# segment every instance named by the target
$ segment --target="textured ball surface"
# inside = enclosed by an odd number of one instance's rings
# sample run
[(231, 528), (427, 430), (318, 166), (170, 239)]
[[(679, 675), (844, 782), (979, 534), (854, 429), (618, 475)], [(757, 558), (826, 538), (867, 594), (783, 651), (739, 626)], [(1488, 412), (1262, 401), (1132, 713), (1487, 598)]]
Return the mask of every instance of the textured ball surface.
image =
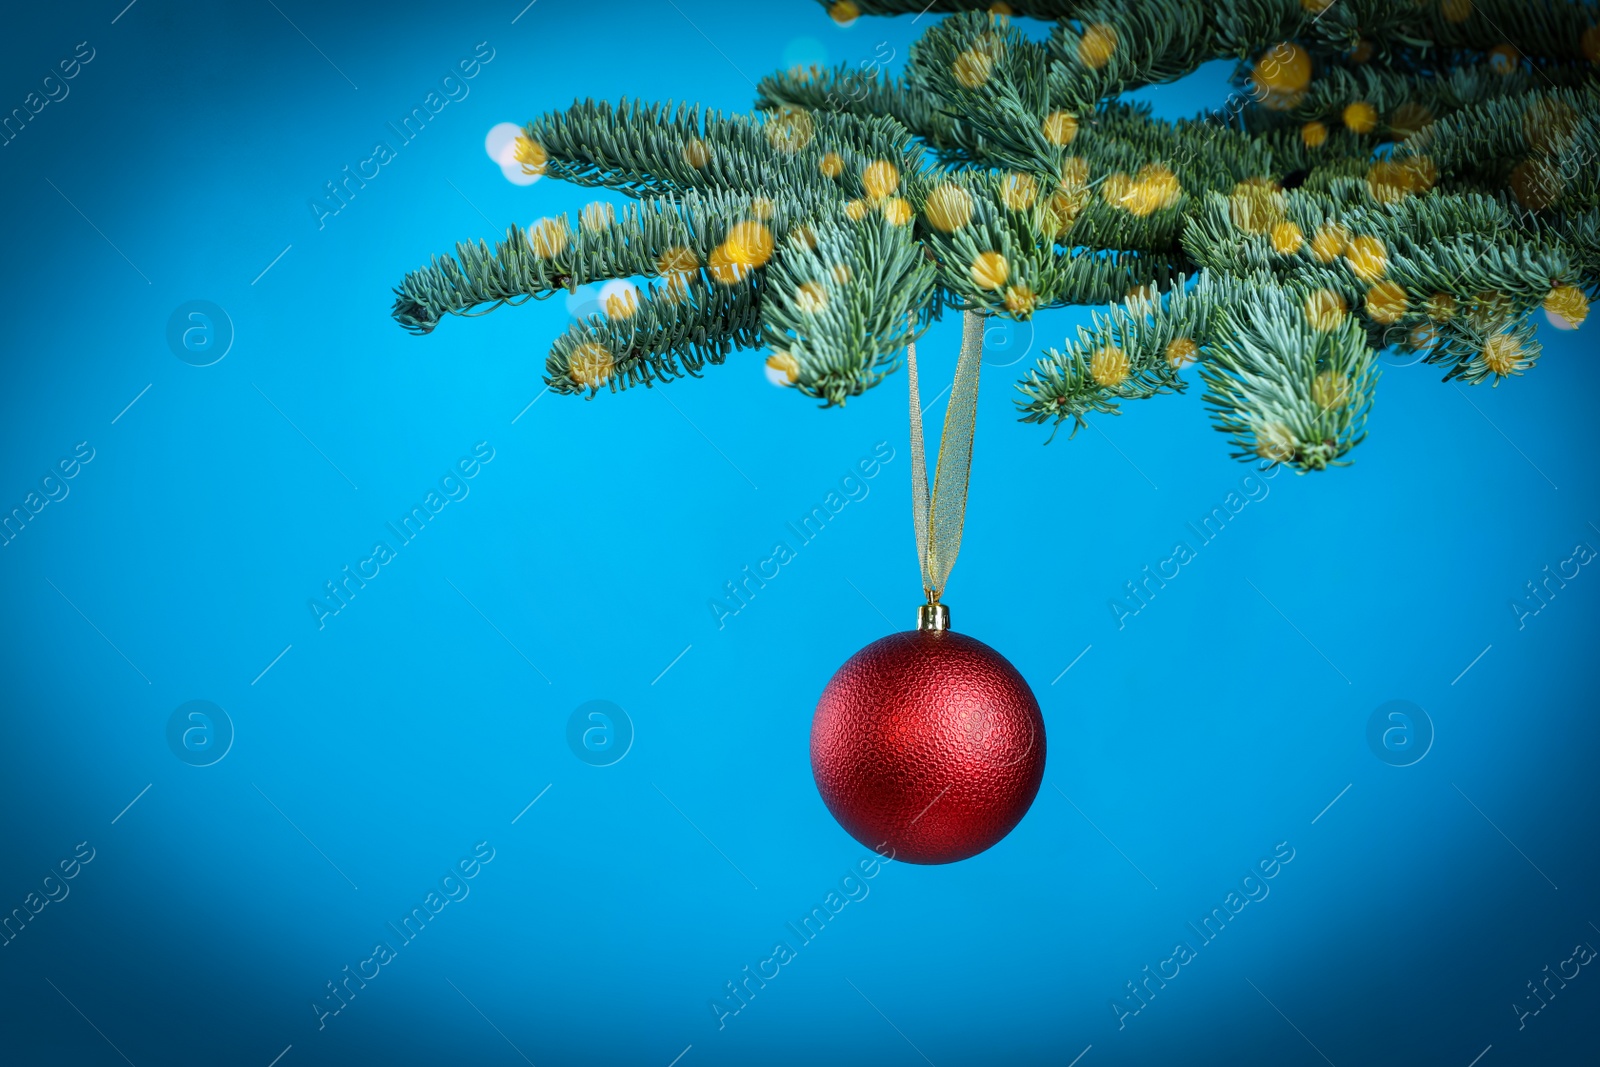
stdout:
[(892, 635), (864, 647), (840, 668), (823, 691), (813, 722), (811, 748), (814, 777), (825, 804), (844, 829), (864, 845), (904, 861), (927, 864), (954, 862), (986, 850), (1007, 835), (1028, 811), (1040, 785), (1045, 763), (1045, 732), (1038, 705), (1026, 682), (1003, 656), (977, 640), (955, 632), (916, 630)]

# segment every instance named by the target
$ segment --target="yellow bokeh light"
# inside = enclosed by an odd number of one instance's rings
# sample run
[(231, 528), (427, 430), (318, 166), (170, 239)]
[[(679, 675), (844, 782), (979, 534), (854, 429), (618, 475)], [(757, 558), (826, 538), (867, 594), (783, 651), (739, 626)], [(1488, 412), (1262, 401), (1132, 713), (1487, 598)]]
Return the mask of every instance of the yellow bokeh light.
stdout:
[(988, 52), (977, 49), (968, 49), (958, 55), (952, 65), (952, 73), (958, 83), (968, 89), (977, 89), (988, 81), (993, 72), (994, 61)]
[(1350, 240), (1350, 232), (1337, 222), (1319, 227), (1312, 239), (1311, 248), (1314, 257), (1323, 264), (1331, 264), (1343, 253)]
[(529, 230), (529, 242), (534, 255), (542, 259), (552, 258), (567, 250), (572, 238), (568, 222), (565, 216), (540, 219)]
[(1291, 221), (1284, 221), (1276, 224), (1271, 230), (1271, 241), (1274, 251), (1283, 255), (1292, 255), (1299, 251), (1304, 243), (1304, 236), (1298, 225)]
[(1485, 365), (1489, 370), (1502, 377), (1508, 376), (1518, 369), (1524, 355), (1523, 347), (1514, 335), (1502, 333), (1490, 338), (1485, 344), (1482, 353)]
[(1330, 371), (1322, 371), (1313, 381), (1311, 393), (1313, 402), (1326, 411), (1348, 405), (1351, 393), (1351, 384), (1348, 376)]
[(1348, 105), (1342, 112), (1342, 120), (1346, 128), (1357, 134), (1369, 134), (1376, 128), (1378, 121), (1378, 113), (1371, 103), (1359, 101)]
[(761, 267), (770, 260), (774, 247), (774, 240), (770, 231), (764, 224), (754, 221), (745, 221), (736, 224), (729, 229), (723, 247), (730, 263), (748, 267)]
[(869, 197), (875, 200), (892, 195), (899, 185), (900, 173), (898, 168), (892, 163), (882, 159), (871, 164), (864, 169), (862, 177), (863, 186)]
[(1344, 254), (1349, 267), (1356, 276), (1365, 282), (1373, 282), (1382, 277), (1387, 270), (1388, 260), (1387, 253), (1382, 241), (1375, 237), (1367, 235), (1353, 237), (1346, 247)]
[(1166, 346), (1165, 356), (1169, 365), (1174, 369), (1180, 369), (1198, 360), (1198, 347), (1192, 339), (1187, 337), (1177, 337)]
[(1409, 297), (1405, 289), (1394, 281), (1382, 281), (1372, 286), (1367, 292), (1365, 300), (1365, 312), (1372, 320), (1381, 324), (1390, 325), (1400, 320), (1409, 311)]
[(1328, 332), (1337, 328), (1344, 320), (1347, 313), (1347, 306), (1343, 297), (1330, 289), (1320, 289), (1309, 295), (1304, 302), (1305, 315), (1312, 328), (1320, 332)]
[(1119, 348), (1113, 345), (1107, 345), (1096, 350), (1091, 357), (1089, 365), (1090, 375), (1100, 385), (1109, 388), (1117, 387), (1129, 378), (1131, 371), (1131, 364), (1125, 353)]
[(703, 169), (710, 161), (710, 152), (708, 146), (701, 139), (691, 139), (682, 148), (681, 155), (684, 162), (696, 169)]
[(946, 182), (934, 188), (925, 201), (923, 209), (930, 225), (943, 232), (950, 233), (966, 225), (971, 219), (974, 208), (972, 196), (962, 186)]
[(543, 145), (525, 136), (519, 136), (515, 143), (515, 159), (521, 166), (525, 174), (541, 175), (545, 172), (548, 161), (548, 154)]
[(1007, 286), (1004, 296), (1006, 309), (1016, 317), (1024, 319), (1029, 318), (1038, 307), (1039, 301), (1031, 287), (1023, 283)]
[(593, 389), (606, 382), (613, 374), (614, 360), (611, 351), (603, 345), (593, 342), (586, 342), (577, 346), (568, 357), (568, 376), (578, 385)]
[(1010, 173), (1003, 178), (1001, 184), (1001, 197), (1006, 207), (1014, 211), (1025, 211), (1036, 201), (1038, 193), (1038, 183), (1031, 175), (1017, 173)]
[(1008, 262), (1001, 253), (994, 251), (986, 251), (978, 255), (969, 266), (970, 277), (979, 288), (987, 290), (996, 290), (1005, 285), (1009, 277), (1010, 269)]
[(1251, 75), (1251, 80), (1264, 92), (1296, 93), (1305, 90), (1311, 81), (1311, 59), (1309, 53), (1299, 46), (1284, 41), (1260, 56)]
[(821, 283), (814, 281), (809, 281), (801, 284), (797, 289), (795, 296), (795, 304), (802, 311), (809, 314), (817, 314), (825, 310), (829, 302), (827, 290)]
[(1562, 286), (1551, 290), (1541, 304), (1546, 311), (1563, 319), (1574, 327), (1578, 326), (1586, 319), (1589, 312), (1589, 302), (1583, 291), (1573, 286)]
[(1066, 110), (1057, 110), (1046, 116), (1042, 125), (1042, 131), (1046, 139), (1053, 144), (1063, 146), (1070, 144), (1075, 138), (1078, 132), (1078, 122), (1076, 116)]
[(1118, 35), (1115, 27), (1107, 23), (1096, 23), (1087, 27), (1084, 31), (1077, 48), (1077, 58), (1087, 66), (1097, 70), (1105, 66), (1113, 55), (1118, 45)]

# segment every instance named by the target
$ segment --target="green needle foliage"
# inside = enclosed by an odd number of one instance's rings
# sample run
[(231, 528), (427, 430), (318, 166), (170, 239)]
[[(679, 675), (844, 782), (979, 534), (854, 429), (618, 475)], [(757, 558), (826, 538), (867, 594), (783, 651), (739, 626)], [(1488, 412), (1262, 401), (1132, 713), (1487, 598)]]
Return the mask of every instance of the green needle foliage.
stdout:
[[(581, 102), (528, 123), (517, 147), (525, 171), (626, 193), (638, 202), (619, 212), (603, 204), (457, 249), (404, 277), (393, 314), (411, 332), (430, 333), (446, 315), (469, 316), (606, 279), (645, 278), (638, 299), (616, 300), (554, 341), (545, 378), (556, 392), (592, 395), (694, 375), (738, 349), (762, 349), (796, 391), (832, 407), (866, 391), (898, 367), (902, 351), (948, 308), (1025, 320), (1043, 309), (1086, 304), (1103, 309), (1018, 382), (1021, 421), (1078, 427), (1089, 413), (1119, 414), (1121, 402), (1185, 390), (1181, 367), (1198, 361), (1208, 411), (1242, 458), (1263, 458), (1303, 472), (1340, 464), (1364, 435), (1383, 349), (1414, 353), (1456, 381), (1494, 386), (1536, 364), (1533, 316), (1540, 308), (1577, 326), (1600, 286), (1600, 0), (1020, 0), (1014, 4), (940, 0), (822, 0), (834, 20), (938, 11), (897, 76), (872, 66), (789, 70), (762, 79), (753, 113), (728, 116), (691, 105)], [(1117, 98), (1141, 86), (1175, 81), (1216, 58), (1235, 61), (1234, 94), (1215, 111), (1170, 123)], [(1043, 41), (1020, 33), (1018, 17), (1054, 23)]]

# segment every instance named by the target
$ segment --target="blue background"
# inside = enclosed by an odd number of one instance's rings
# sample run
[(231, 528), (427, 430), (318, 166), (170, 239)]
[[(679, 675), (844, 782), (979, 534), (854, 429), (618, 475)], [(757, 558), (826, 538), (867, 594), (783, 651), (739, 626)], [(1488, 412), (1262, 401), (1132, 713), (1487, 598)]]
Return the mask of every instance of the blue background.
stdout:
[[(1600, 577), (1587, 566), (1521, 627), (1509, 603), (1600, 531), (1594, 330), (1554, 332), (1536, 370), (1493, 391), (1441, 385), (1432, 367), (1390, 366), (1355, 466), (1305, 478), (1281, 473), (1205, 546), (1188, 530), (1251, 474), (1208, 425), (1197, 392), (1142, 404), (1071, 439), (1012, 422), (1010, 382), (1083, 315), (1060, 311), (992, 336), (963, 552), (947, 595), (957, 627), (1003, 651), (1036, 688), (1050, 735), (1046, 781), (1028, 818), (995, 849), (951, 867), (887, 866), (735, 1016), (708, 1007), (869, 855), (831, 820), (811, 783), (807, 731), (821, 686), (859, 646), (911, 623), (917, 598), (903, 377), (833, 412), (768, 384), (756, 352), (671, 387), (585, 401), (541, 395), (544, 352), (571, 317), (562, 297), (411, 337), (390, 321), (391, 285), (435, 253), (596, 199), (554, 180), (516, 188), (484, 152), (485, 133), (586, 95), (668, 97), (746, 110), (756, 77), (795, 62), (869, 60), (886, 42), (897, 70), (926, 16), (836, 26), (813, 4), (656, 3), (493, 5), (189, 4), (115, 1), (8, 13), (0, 107), (9, 111), (83, 40), (95, 57), (0, 155), (6, 242), (0, 501), (9, 512), (81, 441), (95, 456), (0, 553), (3, 604), (0, 910), (19, 908), (81, 841), (94, 858), (0, 950), (0, 1061), (33, 1064), (631, 1063), (1295, 1063), (1593, 1063), (1600, 980), (1587, 966), (1519, 1030), (1516, 1005), (1581, 942), (1600, 944), (1593, 673)], [(495, 450), (468, 488), (320, 630), (308, 604), (481, 441)], [(323, 229), (307, 205), (483, 41), (493, 61)], [(895, 458), (722, 629), (709, 604), (882, 441)], [(481, 841), (494, 852), (467, 887), (321, 1030), (311, 1006)], [(1111, 1008), (1283, 841), (1294, 859), (1135, 1016)], [(198, 298), (224, 307), (236, 336), (225, 359), (202, 369), (176, 359), (165, 338), (173, 309)], [(568, 716), (590, 699), (623, 707), (636, 736), (620, 763), (587, 766), (566, 743)], [(168, 718), (191, 699), (223, 707), (236, 735), (222, 760), (194, 768), (168, 748)], [(1420, 763), (1393, 767), (1367, 744), (1368, 719), (1395, 698), (1421, 706), (1436, 736)], [(1110, 602), (1182, 539), (1197, 556), (1120, 630)], [(1222, 100), (1226, 69), (1211, 66), (1184, 86), (1143, 93), (1173, 117)], [(960, 328), (947, 320), (923, 347), (927, 381), (948, 381)]]

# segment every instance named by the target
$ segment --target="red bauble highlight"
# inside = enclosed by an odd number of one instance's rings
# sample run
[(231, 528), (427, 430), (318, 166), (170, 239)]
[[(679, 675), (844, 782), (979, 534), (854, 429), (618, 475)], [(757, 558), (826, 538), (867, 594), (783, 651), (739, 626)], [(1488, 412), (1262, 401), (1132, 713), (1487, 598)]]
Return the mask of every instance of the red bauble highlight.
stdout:
[(811, 751), (814, 777), (825, 804), (843, 828), (861, 843), (899, 860), (923, 864), (947, 863), (967, 858), (993, 846), (1010, 832), (1028, 811), (1041, 783), (1045, 761), (1045, 731), (1038, 705), (1025, 680), (1002, 655), (975, 639), (947, 630), (917, 630), (888, 636), (863, 648), (840, 668), (823, 691), (812, 726)]

